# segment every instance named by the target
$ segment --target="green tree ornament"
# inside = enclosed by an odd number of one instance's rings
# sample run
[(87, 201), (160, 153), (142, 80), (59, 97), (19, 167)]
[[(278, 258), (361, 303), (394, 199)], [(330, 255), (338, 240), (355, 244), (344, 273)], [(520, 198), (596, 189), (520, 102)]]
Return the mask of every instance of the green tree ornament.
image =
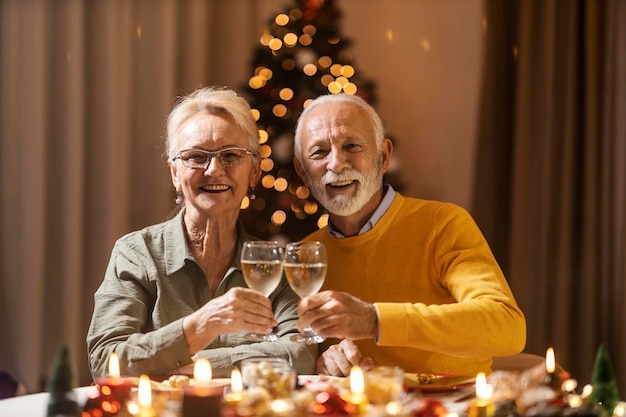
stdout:
[(592, 381), (593, 391), (591, 396), (592, 400), (600, 406), (602, 416), (611, 416), (615, 407), (618, 404), (620, 397), (611, 361), (604, 345), (600, 345), (595, 360), (592, 376)]
[(80, 416), (80, 410), (76, 401), (73, 389), (75, 385), (74, 380), (74, 373), (71, 361), (68, 346), (62, 345), (58, 350), (52, 367), (50, 376), (46, 390), (50, 393), (46, 417), (59, 416)]

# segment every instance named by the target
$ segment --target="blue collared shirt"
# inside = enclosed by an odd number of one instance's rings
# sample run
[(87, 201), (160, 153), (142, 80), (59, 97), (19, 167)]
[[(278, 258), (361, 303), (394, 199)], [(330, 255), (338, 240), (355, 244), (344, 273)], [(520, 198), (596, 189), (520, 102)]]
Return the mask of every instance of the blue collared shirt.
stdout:
[[(372, 229), (384, 214), (389, 207), (392, 203), (395, 196), (395, 191), (390, 184), (383, 185), (384, 196), (379, 205), (367, 222), (365, 223), (359, 231), (358, 236)], [(346, 238), (343, 234), (338, 231), (333, 229), (331, 222), (329, 220), (328, 227), (329, 233), (336, 238)]]

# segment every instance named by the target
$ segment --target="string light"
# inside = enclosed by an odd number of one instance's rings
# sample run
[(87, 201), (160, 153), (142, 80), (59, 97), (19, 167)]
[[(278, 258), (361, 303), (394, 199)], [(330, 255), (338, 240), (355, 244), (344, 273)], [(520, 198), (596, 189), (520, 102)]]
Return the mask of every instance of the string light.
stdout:
[(288, 24), (289, 22), (289, 16), (288, 16), (285, 14), (280, 14), (276, 16), (275, 19), (276, 24), (280, 26), (284, 26)]
[(317, 69), (316, 65), (312, 64), (306, 64), (303, 68), (303, 73), (307, 75), (308, 76), (313, 76), (317, 73)]

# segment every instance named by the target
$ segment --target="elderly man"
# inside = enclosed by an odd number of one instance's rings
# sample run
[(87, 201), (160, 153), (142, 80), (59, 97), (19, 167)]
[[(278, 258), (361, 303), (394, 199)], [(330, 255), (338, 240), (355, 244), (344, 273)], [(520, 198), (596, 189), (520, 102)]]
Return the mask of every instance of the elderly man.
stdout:
[(320, 97), (311, 103), (299, 118), (295, 135), (295, 168), (315, 197), (329, 212), (329, 226), (309, 235), (306, 240), (319, 240), (327, 246), (329, 268), (323, 291), (300, 301), (298, 327), (311, 326), (320, 336), (343, 339), (340, 343), (330, 346), (317, 360), (317, 372), (331, 375), (348, 375), (351, 366), (398, 365), (408, 372), (416, 372), (470, 375), (490, 371), (493, 356), (508, 356), (519, 352), (525, 347), (526, 327), (524, 315), (516, 303), (505, 278), (481, 232), (467, 211), (453, 204), (405, 197), (394, 191), (390, 185), (383, 185), (383, 175), (387, 170), (393, 149), (391, 141), (384, 137), (381, 119), (370, 105), (356, 96), (341, 94)]

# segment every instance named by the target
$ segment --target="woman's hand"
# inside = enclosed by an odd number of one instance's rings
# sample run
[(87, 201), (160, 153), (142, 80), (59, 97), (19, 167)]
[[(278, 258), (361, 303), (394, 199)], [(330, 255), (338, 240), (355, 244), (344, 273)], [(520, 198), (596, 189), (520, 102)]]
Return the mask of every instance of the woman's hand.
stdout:
[(243, 287), (236, 287), (230, 289), (227, 293), (210, 301), (193, 313), (183, 319), (183, 330), (189, 351), (191, 355), (206, 347), (212, 341), (221, 334), (232, 333), (243, 331), (265, 333), (272, 330), (277, 324), (272, 309), (271, 301), (259, 292)]
[(317, 360), (316, 365), (316, 369), (319, 374), (323, 374), (335, 376), (348, 376), (353, 366), (359, 366), (365, 370), (369, 370), (374, 366), (374, 362), (372, 358), (363, 356), (357, 346), (352, 341), (344, 339), (338, 344), (330, 346)]

